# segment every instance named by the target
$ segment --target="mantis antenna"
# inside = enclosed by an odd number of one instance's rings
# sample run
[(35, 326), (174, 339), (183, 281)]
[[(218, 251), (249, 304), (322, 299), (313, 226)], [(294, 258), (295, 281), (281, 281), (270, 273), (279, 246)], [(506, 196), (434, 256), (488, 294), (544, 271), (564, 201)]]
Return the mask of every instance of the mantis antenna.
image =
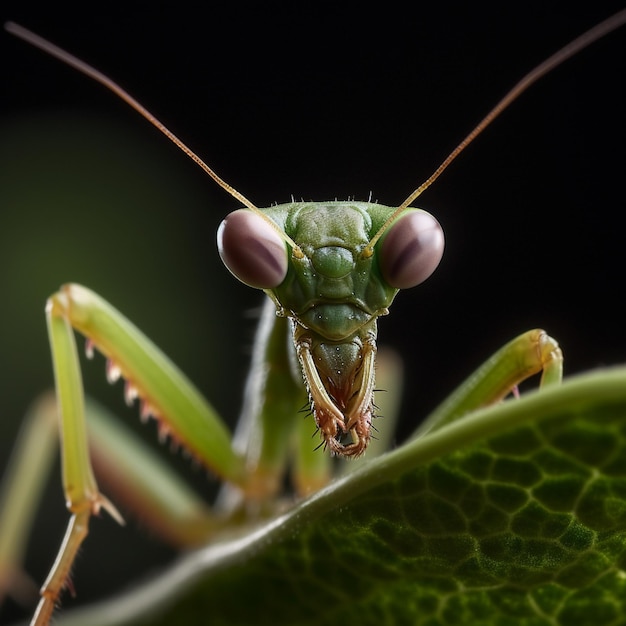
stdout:
[(27, 42), (54, 57), (104, 86), (120, 98), (153, 125), (190, 158), (223, 189), (229, 194), (266, 221), (293, 250), (294, 255), (299, 257), (303, 255), (296, 243), (286, 234), (265, 214), (242, 194), (226, 182), (177, 136), (124, 89), (106, 75), (80, 59), (31, 31), (9, 20), (4, 26), (6, 31)]
[(444, 171), (486, 127), (533, 84), (556, 67), (595, 41), (601, 38), (626, 23), (626, 8), (603, 21), (584, 33), (552, 55), (529, 72), (511, 89), (505, 95), (452, 151), (427, 179), (407, 197), (389, 217), (370, 241), (362, 253), (364, 257), (372, 256), (374, 246), (382, 235), (399, 215), (418, 197), (439, 178)]
[[(584, 33), (551, 56), (524, 76), (488, 113), (453, 150), (425, 181), (410, 194), (389, 217), (361, 253), (365, 257), (370, 257), (373, 253), (374, 246), (387, 229), (410, 204), (435, 182), (446, 169), (485, 128), (535, 82), (559, 65), (592, 43), (626, 23), (626, 8), (603, 21)], [(12, 22), (6, 22), (5, 29), (10, 33), (24, 40), (98, 82), (118, 96), (158, 129), (196, 163), (224, 190), (271, 225), (285, 242), (292, 248), (295, 256), (301, 258), (303, 254), (295, 242), (287, 235), (266, 215), (244, 196), (220, 177), (193, 151), (161, 122), (127, 92), (112, 80), (88, 64), (34, 33)]]

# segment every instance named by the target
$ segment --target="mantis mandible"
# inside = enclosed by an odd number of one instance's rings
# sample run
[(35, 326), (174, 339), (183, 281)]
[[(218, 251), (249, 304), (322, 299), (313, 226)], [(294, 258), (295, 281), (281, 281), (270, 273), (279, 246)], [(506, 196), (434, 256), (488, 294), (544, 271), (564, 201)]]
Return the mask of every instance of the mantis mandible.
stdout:
[[(293, 203), (261, 211), (201, 163), (203, 169), (247, 208), (230, 215), (220, 229), (221, 254), (230, 271), (246, 283), (266, 291), (281, 316), (288, 318), (295, 352), (306, 381), (314, 417), (322, 437), (322, 446), (341, 456), (360, 456), (370, 440), (373, 408), (376, 318), (387, 310), (398, 290), (420, 283), (435, 269), (443, 249), (443, 234), (434, 217), (409, 206), (485, 126), (533, 81), (606, 31), (599, 30), (544, 63), (527, 77), (495, 108), (423, 184), (396, 208), (352, 202), (311, 204)], [(130, 381), (125, 395), (130, 403), (137, 395), (143, 399), (142, 415), (159, 417), (163, 437), (169, 436), (179, 441), (219, 474), (242, 490), (250, 498), (264, 500), (274, 497), (284, 469), (283, 457), (273, 467), (268, 449), (275, 439), (286, 439), (291, 425), (278, 423), (263, 431), (267, 439), (254, 442), (245, 455), (231, 451), (229, 438), (215, 418), (202, 409), (195, 411), (196, 396), (164, 361), (157, 369), (165, 378), (157, 384), (142, 379), (140, 362), (153, 350), (135, 339), (134, 332), (101, 299), (82, 288), (71, 285), (51, 298), (48, 309), (63, 422), (65, 476), (82, 484), (77, 494), (66, 492), (74, 518), (56, 569), (48, 581), (36, 623), (47, 622), (83, 536), (78, 529), (101, 505), (115, 515), (115, 509), (98, 491), (85, 455), (78, 373), (72, 370), (72, 347), (67, 321), (88, 337), (90, 349), (94, 346), (110, 358), (109, 377), (113, 381), (121, 376)], [(547, 366), (551, 377), (560, 364), (557, 345), (544, 335), (534, 335), (523, 351), (533, 363), (528, 372), (518, 372), (483, 401), (494, 401), (510, 392), (521, 379)], [(318, 481), (303, 472), (293, 480), (304, 493)], [(318, 220), (330, 225), (327, 241), (320, 245), (317, 241)], [(99, 75), (63, 52), (60, 57), (99, 80)], [(356, 270), (357, 277), (363, 277), (360, 293), (353, 283), (347, 288), (344, 278)], [(339, 313), (316, 301), (320, 297), (340, 300)], [(315, 283), (307, 293), (311, 273), (325, 275), (325, 284)], [(416, 249), (424, 252), (407, 265), (402, 264), (409, 252)], [(11, 31), (36, 43), (37, 38), (13, 26)], [(536, 359), (537, 341), (544, 342), (545, 351)], [(208, 435), (198, 442), (198, 430), (206, 427)], [(376, 290), (382, 294), (371, 304), (369, 294)], [(100, 316), (102, 321), (91, 327), (91, 316)], [(373, 273), (378, 283), (373, 287), (367, 282)], [(40, 42), (50, 53), (56, 50), (49, 44)], [(612, 28), (623, 23), (623, 17), (612, 22)], [(235, 247), (242, 236), (245, 245)], [(155, 119), (139, 108), (154, 124)], [(76, 438), (76, 449), (68, 442)], [(280, 324), (281, 334), (288, 326)], [(260, 264), (258, 254), (267, 261)]]

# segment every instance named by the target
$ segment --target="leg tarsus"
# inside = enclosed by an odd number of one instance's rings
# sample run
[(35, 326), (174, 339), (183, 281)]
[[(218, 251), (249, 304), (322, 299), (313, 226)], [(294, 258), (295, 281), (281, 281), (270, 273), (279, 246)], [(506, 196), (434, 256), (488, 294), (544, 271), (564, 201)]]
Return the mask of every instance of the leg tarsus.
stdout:
[(59, 599), (60, 594), (65, 588), (70, 587), (73, 593), (73, 586), (70, 580), (70, 571), (78, 550), (89, 533), (89, 521), (92, 515), (98, 514), (102, 507), (119, 523), (123, 525), (124, 520), (113, 504), (102, 494), (98, 495), (92, 502), (86, 502), (82, 509), (73, 513), (68, 525), (65, 535), (54, 564), (40, 591), (41, 598), (30, 626), (43, 626), (48, 624)]
[(92, 511), (90, 506), (82, 511), (72, 515), (57, 557), (48, 577), (40, 590), (41, 599), (31, 622), (31, 626), (44, 626), (48, 624), (59, 599), (60, 594), (67, 585), (70, 571), (78, 550), (88, 533), (88, 526)]
[[(71, 586), (70, 579), (70, 572), (78, 551), (88, 534), (89, 521), (92, 515), (97, 515), (103, 507), (121, 526), (125, 524), (121, 515), (114, 505), (104, 496), (99, 493), (92, 500), (84, 502), (80, 507), (73, 507), (68, 503), (68, 507), (72, 513), (65, 535), (58, 554), (49, 574), (40, 591), (41, 598), (31, 624), (33, 626), (43, 626), (48, 624), (61, 593), (66, 587)], [(73, 508), (80, 509), (72, 512)]]

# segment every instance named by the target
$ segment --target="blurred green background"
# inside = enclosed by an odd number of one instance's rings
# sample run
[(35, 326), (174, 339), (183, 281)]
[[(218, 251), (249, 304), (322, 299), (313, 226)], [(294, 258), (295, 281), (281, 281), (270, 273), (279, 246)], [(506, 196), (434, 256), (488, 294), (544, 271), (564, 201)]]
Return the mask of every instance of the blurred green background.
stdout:
[[(395, 204), (405, 199), (521, 74), (620, 6), (606, 3), (584, 8), (555, 3), (487, 11), (445, 3), (428, 8), (392, 3), (373, 9), (341, 3), (212, 3), (210, 20), (191, 3), (57, 8), (26, 2), (7, 3), (1, 17), (22, 23), (98, 66), (125, 86), (194, 148), (229, 182), (261, 206), (296, 198), (320, 200), (353, 197)], [(43, 314), (46, 297), (66, 281), (84, 282), (122, 310), (175, 360), (231, 423), (239, 408), (260, 295), (238, 284), (219, 263), (214, 235), (221, 218), (237, 205), (137, 115), (82, 76), (2, 33), (0, 37), (0, 390), (0, 472), (29, 402), (53, 381)], [(410, 380), (400, 437), (484, 358), (512, 336), (537, 325), (547, 328), (564, 346), (568, 373), (622, 361), (626, 352), (623, 233), (624, 33), (617, 33), (557, 70), (505, 114), (418, 203), (438, 216), (447, 234), (447, 251), (440, 269), (424, 286), (399, 296), (389, 317), (381, 321), (380, 339), (403, 352)], [(105, 518), (95, 521), (74, 574), (79, 603), (117, 588), (172, 556), (133, 524), (122, 530)], [(68, 520), (56, 471), (34, 534), (27, 570), (39, 581), (45, 576)], [(124, 408), (120, 383), (111, 389), (104, 380), (102, 359), (85, 366), (85, 385), (156, 446), (152, 427), (140, 428), (134, 412)], [(211, 492), (204, 474), (163, 450), (202, 491)], [(0, 613), (0, 624), (18, 613), (11, 604)]]
[[(246, 314), (260, 300), (258, 294), (237, 293), (237, 285), (219, 263), (213, 238), (221, 213), (208, 205), (202, 181), (182, 172), (177, 154), (166, 154), (137, 137), (134, 130), (96, 115), (70, 115), (54, 112), (9, 120), (0, 130), (3, 140), (0, 152), (0, 195), (1, 215), (0, 280), (4, 293), (0, 332), (2, 383), (1, 464), (2, 468), (24, 411), (37, 394), (51, 385), (51, 367), (43, 311), (47, 295), (69, 280), (89, 285), (123, 310), (162, 347), (200, 385), (224, 416), (233, 421), (238, 410), (254, 323), (253, 315)], [(48, 499), (41, 508), (42, 521), (33, 539), (31, 573), (41, 578), (40, 562), (50, 563), (66, 522), (57, 466), (53, 472)], [(97, 357), (93, 362), (85, 361), (84, 378), (88, 391), (103, 400), (154, 445), (156, 432), (152, 425), (141, 428), (136, 411), (127, 409), (122, 402), (122, 383), (109, 387), (103, 376), (104, 359)], [(136, 537), (124, 532), (114, 550), (119, 555), (143, 542), (147, 555), (136, 552), (131, 562), (143, 572), (148, 559), (168, 556), (145, 532)], [(209, 494), (206, 472), (192, 468), (165, 448), (164, 457), (173, 456), (203, 491)], [(113, 546), (105, 539), (102, 554), (92, 553), (99, 567), (95, 585), (109, 577), (106, 557)], [(127, 574), (128, 562), (112, 560), (111, 580)], [(193, 228), (197, 214), (208, 213), (202, 228)], [(115, 526), (108, 519), (102, 526)]]

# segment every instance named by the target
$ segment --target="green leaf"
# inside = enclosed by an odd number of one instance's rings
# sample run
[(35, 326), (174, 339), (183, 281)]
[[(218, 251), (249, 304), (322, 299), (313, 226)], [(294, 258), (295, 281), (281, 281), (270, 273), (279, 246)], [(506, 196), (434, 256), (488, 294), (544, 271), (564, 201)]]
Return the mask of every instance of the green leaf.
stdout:
[(561, 624), (571, 626), (623, 624), (626, 614), (626, 369), (614, 369), (569, 379), (563, 385), (466, 416), (375, 460), (244, 537), (215, 544), (187, 557), (166, 573), (121, 597), (88, 610), (61, 615), (60, 624), (263, 624), (288, 625), (373, 624), (438, 626), (451, 624), (536, 626)]

